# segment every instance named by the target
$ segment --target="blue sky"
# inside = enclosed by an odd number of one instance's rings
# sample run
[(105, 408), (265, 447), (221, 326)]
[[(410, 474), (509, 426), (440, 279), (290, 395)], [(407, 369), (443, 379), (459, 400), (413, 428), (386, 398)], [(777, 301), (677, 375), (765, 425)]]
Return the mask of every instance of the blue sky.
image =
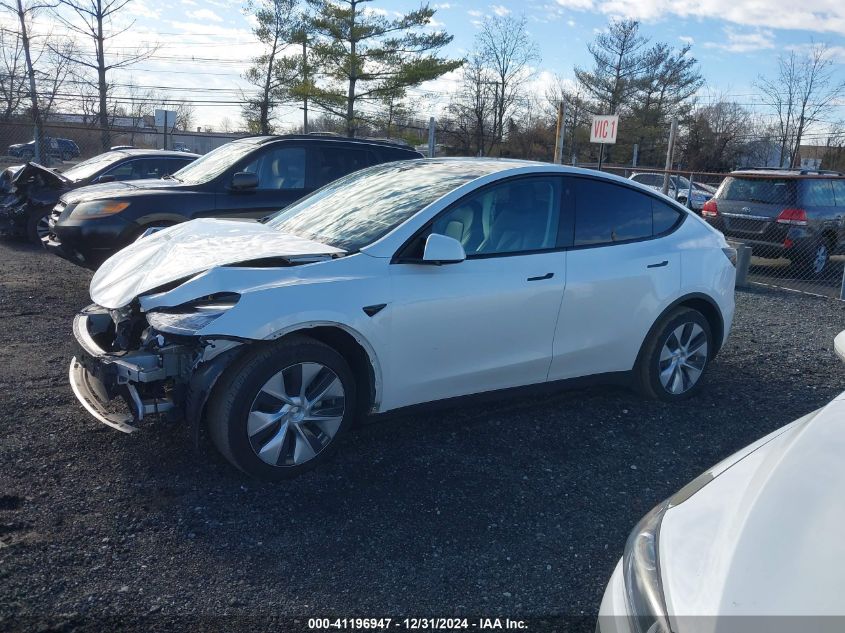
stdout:
[[(445, 0), (431, 3), (437, 7), (433, 28), (442, 28), (455, 36), (446, 54), (459, 57), (471, 49), (481, 18), (491, 14), (525, 16), (542, 57), (535, 86), (539, 90), (553, 73), (571, 79), (573, 66), (590, 64), (586, 46), (613, 16), (641, 19), (643, 35), (679, 46), (690, 41), (707, 83), (706, 91), (725, 94), (755, 109), (752, 83), (759, 74), (773, 74), (778, 53), (820, 41), (831, 46), (839, 76), (845, 80), (845, 4), (838, 0), (741, 0), (502, 0), (489, 3), (478, 0)], [(259, 49), (251, 35), (251, 21), (243, 14), (243, 3), (226, 0), (132, 0), (127, 8), (134, 23), (129, 30), (111, 43), (113, 56), (152, 41), (160, 46), (153, 58), (114, 75), (113, 80), (122, 84), (132, 81), (143, 86), (161, 86), (171, 96), (197, 100), (196, 123), (219, 127), (224, 118), (237, 122), (239, 91), (246, 86), (240, 76)], [(419, 0), (376, 0), (368, 6), (389, 14), (419, 7)], [(54, 37), (63, 30), (44, 15), (37, 20), (36, 32)], [(426, 88), (437, 93), (446, 92), (457, 83), (454, 76)], [(292, 106), (283, 117), (290, 122), (299, 115)], [(835, 118), (845, 118), (845, 107), (840, 107)], [(436, 110), (436, 103), (420, 107)]]

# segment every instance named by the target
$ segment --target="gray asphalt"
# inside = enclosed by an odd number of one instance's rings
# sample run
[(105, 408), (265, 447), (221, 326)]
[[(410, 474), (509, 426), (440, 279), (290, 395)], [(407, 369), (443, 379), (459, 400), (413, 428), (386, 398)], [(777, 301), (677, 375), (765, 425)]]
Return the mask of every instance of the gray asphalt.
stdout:
[(247, 481), (205, 446), (196, 453), (183, 427), (160, 425), (129, 437), (110, 430), (86, 417), (67, 384), (72, 314), (87, 303), (87, 272), (26, 245), (0, 241), (0, 630), (97, 631), (111, 622), (121, 630), (286, 630), (306, 627), (308, 617), (390, 616), (395, 618), (442, 616), (549, 618), (564, 616), (576, 627), (591, 628), (601, 596), (630, 529), (645, 512), (703, 470), (757, 438), (828, 401), (845, 388), (845, 369), (832, 352), (832, 339), (845, 325), (845, 303), (769, 289), (740, 290), (734, 333), (712, 368), (701, 396), (676, 406), (651, 402), (621, 388), (597, 387), (538, 396), (508, 395), (485, 405), (474, 404), (371, 421), (352, 432), (334, 460), (297, 480), (275, 485)]

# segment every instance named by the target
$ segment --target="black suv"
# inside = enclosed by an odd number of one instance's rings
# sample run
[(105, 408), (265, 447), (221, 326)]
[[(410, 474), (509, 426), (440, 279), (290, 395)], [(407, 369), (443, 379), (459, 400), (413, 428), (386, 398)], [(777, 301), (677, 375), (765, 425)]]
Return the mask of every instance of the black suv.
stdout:
[(163, 227), (199, 217), (244, 218), (260, 218), (279, 210), (337, 178), (371, 165), (400, 160), (422, 158), (421, 154), (409, 146), (396, 142), (317, 135), (250, 137), (233, 141), (214, 150), (164, 180), (127, 182), (105, 188), (90, 187), (77, 190), (62, 197), (50, 216), (49, 234), (41, 241), (47, 249), (78, 264), (94, 268), (115, 252), (135, 240), (149, 229)]
[(752, 248), (753, 255), (766, 258), (788, 258), (794, 272), (811, 276), (821, 275), (827, 265), (831, 253), (839, 249), (845, 235), (845, 175), (838, 172), (800, 169), (746, 169), (732, 172), (723, 182), (712, 199), (705, 203), (701, 211), (703, 218), (729, 238), (743, 242)]
[(26, 237), (36, 243), (48, 234), (48, 222), (49, 216), (60, 197), (69, 191), (94, 184), (136, 179), (157, 178), (176, 172), (195, 159), (199, 155), (160, 150), (128, 149), (130, 150), (109, 151), (77, 164), (63, 172), (34, 163), (29, 163), (12, 172), (8, 168), (0, 178), (0, 192), (5, 184), (6, 192), (0, 200), (0, 234), (18, 237)]

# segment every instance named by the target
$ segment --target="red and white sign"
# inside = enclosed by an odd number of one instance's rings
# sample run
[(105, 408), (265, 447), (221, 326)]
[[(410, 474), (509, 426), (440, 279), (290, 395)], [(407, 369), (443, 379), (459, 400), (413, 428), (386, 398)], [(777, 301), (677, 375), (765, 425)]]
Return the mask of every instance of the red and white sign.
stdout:
[(618, 130), (618, 115), (601, 115), (597, 116), (593, 116), (590, 134), (590, 143), (615, 144)]

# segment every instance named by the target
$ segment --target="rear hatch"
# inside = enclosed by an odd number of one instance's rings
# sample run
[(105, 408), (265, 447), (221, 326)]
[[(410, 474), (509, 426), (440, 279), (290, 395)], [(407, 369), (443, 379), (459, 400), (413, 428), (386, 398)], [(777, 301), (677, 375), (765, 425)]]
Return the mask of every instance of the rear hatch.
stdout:
[(726, 179), (716, 198), (718, 212), (722, 219), (725, 235), (763, 239), (777, 227), (776, 220), (785, 209), (796, 206), (797, 192), (797, 183), (796, 179), (759, 176), (731, 176)]

